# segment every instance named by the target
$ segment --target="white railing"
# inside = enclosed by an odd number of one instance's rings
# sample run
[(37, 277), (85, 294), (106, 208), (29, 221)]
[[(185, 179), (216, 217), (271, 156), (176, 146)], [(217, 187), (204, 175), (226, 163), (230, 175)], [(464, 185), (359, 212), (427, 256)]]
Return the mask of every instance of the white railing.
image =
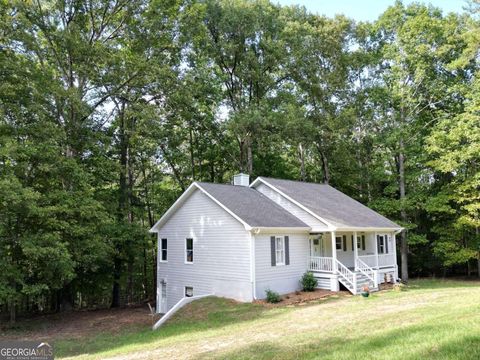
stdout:
[[(351, 292), (355, 295), (357, 294), (357, 281), (356, 275), (335, 258), (336, 262), (336, 269), (341, 277), (340, 276), (340, 280), (344, 279), (351, 287), (352, 288)], [(346, 285), (348, 284), (343, 284)]]
[(381, 254), (383, 255), (378, 255), (378, 265), (379, 267), (394, 266), (396, 263), (395, 254)]
[(367, 255), (363, 256), (358, 256), (358, 260), (359, 259), (365, 263), (368, 266), (372, 268), (376, 268), (377, 264), (376, 255)]
[[(379, 254), (377, 258), (377, 255), (370, 255), (358, 256), (358, 258), (362, 260), (365, 264), (372, 268), (383, 267), (391, 266), (395, 266), (396, 264), (395, 254)], [(377, 263), (377, 259), (378, 257), (378, 261)]]
[(311, 271), (316, 271), (333, 272), (333, 258), (331, 257), (310, 257), (308, 264), (308, 269)]
[(359, 258), (357, 258), (356, 261), (356, 269), (366, 276), (369, 280), (373, 282), (374, 289), (378, 287), (377, 280), (377, 275), (375, 270), (374, 270), (370, 267), (363, 261)]

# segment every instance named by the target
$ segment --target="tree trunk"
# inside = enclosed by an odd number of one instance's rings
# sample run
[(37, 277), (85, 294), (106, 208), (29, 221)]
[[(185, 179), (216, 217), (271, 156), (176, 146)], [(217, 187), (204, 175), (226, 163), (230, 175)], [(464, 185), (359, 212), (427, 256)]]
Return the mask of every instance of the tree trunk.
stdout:
[(300, 175), (301, 181), (305, 181), (306, 179), (305, 161), (304, 150), (302, 143), (299, 143), (298, 148), (300, 163)]
[(196, 181), (195, 166), (194, 150), (193, 137), (193, 132), (190, 126), (189, 133), (189, 140), (190, 144), (189, 148), (190, 152), (190, 159), (191, 171), (192, 181)]
[(322, 174), (323, 178), (322, 179), (323, 183), (328, 184), (330, 180), (330, 178), (328, 162), (325, 152), (320, 144), (317, 144), (317, 149), (318, 149), (321, 160), (322, 170)]
[[(122, 102), (120, 113), (119, 140), (120, 158), (120, 164), (119, 185), (117, 219), (119, 223), (125, 222), (125, 216), (127, 212), (128, 188), (127, 184), (128, 148), (127, 129), (126, 131), (125, 116), (124, 112), (125, 106)], [(120, 244), (116, 244), (116, 253), (113, 260), (114, 266), (113, 272), (112, 299), (111, 307), (120, 307), (120, 288), (121, 268), (122, 262), (120, 258), (121, 249)]]
[(143, 250), (143, 285), (142, 283), (143, 289), (143, 297), (144, 299), (147, 298), (148, 294), (148, 283), (147, 264), (147, 251), (146, 244), (144, 241)]
[(247, 173), (250, 175), (252, 175), (253, 171), (253, 161), (252, 146), (252, 142), (251, 138), (248, 138), (247, 145)]
[(119, 307), (120, 305), (120, 287), (121, 267), (122, 263), (119, 257), (117, 256), (114, 260), (113, 280), (112, 297), (112, 301), (111, 306), (112, 308)]
[[(403, 138), (400, 138), (399, 143), (398, 167), (399, 177), (399, 191), (400, 195), (401, 217), (402, 220), (405, 224), (407, 221), (407, 217), (405, 207), (406, 190), (405, 189), (405, 172), (404, 145)], [(401, 270), (401, 277), (403, 282), (408, 282), (408, 252), (407, 235), (405, 230), (403, 230), (400, 235)]]
[(152, 234), (153, 262), (154, 263), (153, 270), (153, 294), (153, 298), (156, 302), (157, 281), (157, 270), (158, 260), (157, 256), (158, 251), (157, 246), (157, 238), (156, 234)]
[(10, 319), (10, 323), (12, 323), (12, 324), (16, 322), (16, 303), (14, 299), (13, 299), (9, 301), (9, 309)]
[(128, 264), (127, 266), (128, 270), (128, 275), (127, 294), (128, 294), (127, 299), (127, 303), (130, 304), (133, 302), (134, 297), (133, 278), (133, 270), (134, 266), (132, 257), (128, 260)]
[[(480, 249), (477, 254), (477, 277), (480, 277)], [(480, 228), (477, 226), (475, 229), (476, 234), (476, 238), (479, 239), (480, 232)]]

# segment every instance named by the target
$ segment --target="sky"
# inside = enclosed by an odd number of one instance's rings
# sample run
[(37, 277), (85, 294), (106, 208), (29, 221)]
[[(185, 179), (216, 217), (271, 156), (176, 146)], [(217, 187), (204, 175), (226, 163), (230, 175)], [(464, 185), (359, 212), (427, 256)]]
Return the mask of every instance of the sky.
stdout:
[[(282, 5), (300, 5), (304, 6), (311, 12), (332, 17), (337, 14), (343, 14), (358, 21), (373, 21), (389, 6), (394, 4), (395, 0), (270, 0), (274, 3), (278, 3)], [(467, 1), (461, 0), (419, 0), (418, 2), (427, 4), (431, 4), (442, 9), (445, 13), (452, 12), (462, 12)], [(404, 5), (415, 1), (409, 0), (404, 0)]]

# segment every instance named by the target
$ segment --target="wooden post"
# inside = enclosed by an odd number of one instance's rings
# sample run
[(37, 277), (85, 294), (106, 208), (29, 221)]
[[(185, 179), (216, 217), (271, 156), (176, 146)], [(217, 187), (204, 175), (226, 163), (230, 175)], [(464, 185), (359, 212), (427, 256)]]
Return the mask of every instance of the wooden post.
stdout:
[(354, 269), (356, 272), (357, 268), (358, 250), (358, 245), (357, 232), (355, 231), (353, 235), (354, 237), (353, 245), (354, 249)]
[(330, 233), (331, 237), (332, 253), (332, 273), (333, 275), (331, 279), (331, 291), (339, 291), (339, 284), (338, 280), (336, 276), (337, 272), (337, 267), (336, 258), (337, 260), (336, 248), (335, 231), (331, 231)]
[(332, 251), (332, 255), (333, 267), (334, 273), (336, 273), (336, 268), (337, 270), (336, 263), (337, 256), (336, 251), (336, 244), (335, 235), (335, 231), (332, 231), (331, 234)]
[(392, 233), (393, 245), (393, 251), (395, 264), (395, 268), (394, 277), (395, 275), (394, 283), (396, 283), (398, 278), (398, 270), (397, 257), (396, 240), (396, 236), (395, 232)]

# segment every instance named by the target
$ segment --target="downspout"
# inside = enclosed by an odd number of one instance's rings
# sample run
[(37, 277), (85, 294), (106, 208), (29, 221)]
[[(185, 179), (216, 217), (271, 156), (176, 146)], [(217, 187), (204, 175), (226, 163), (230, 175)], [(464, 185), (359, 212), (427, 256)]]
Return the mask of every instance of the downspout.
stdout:
[(254, 233), (259, 233), (259, 229), (253, 229), (249, 232), (250, 236), (250, 274), (251, 278), (252, 290), (253, 299), (255, 300), (257, 299), (256, 290), (256, 283), (255, 262), (255, 237)]

